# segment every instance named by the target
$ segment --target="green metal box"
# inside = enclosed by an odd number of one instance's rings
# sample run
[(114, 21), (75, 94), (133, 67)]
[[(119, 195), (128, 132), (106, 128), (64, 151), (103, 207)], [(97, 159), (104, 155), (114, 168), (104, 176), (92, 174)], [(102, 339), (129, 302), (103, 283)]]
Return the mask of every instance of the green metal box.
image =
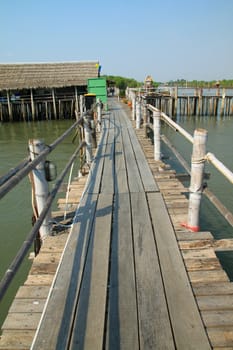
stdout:
[(92, 93), (96, 95), (96, 99), (100, 99), (104, 105), (106, 110), (108, 109), (107, 104), (107, 83), (105, 78), (100, 78), (100, 77), (98, 78), (94, 78), (88, 79), (88, 93)]

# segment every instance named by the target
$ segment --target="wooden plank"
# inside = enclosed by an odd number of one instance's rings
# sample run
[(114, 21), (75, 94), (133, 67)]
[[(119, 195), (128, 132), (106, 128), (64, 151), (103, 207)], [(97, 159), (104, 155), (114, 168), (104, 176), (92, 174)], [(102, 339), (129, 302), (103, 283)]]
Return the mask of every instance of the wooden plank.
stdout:
[(30, 330), (34, 330), (36, 329), (40, 319), (41, 315), (41, 313), (37, 313), (31, 312), (29, 313), (9, 313), (8, 316), (4, 322), (2, 328), (4, 330), (26, 330), (24, 331)]
[(197, 296), (196, 299), (198, 303), (200, 310), (233, 310), (233, 295), (224, 295), (224, 297), (221, 295), (214, 295), (210, 296)]
[(97, 201), (97, 195), (86, 194), (83, 198), (76, 214), (75, 221), (73, 225), (59, 269), (52, 287), (48, 303), (43, 315), (43, 318), (38, 330), (37, 335), (33, 344), (33, 349), (55, 349), (58, 343), (63, 348), (69, 339), (70, 325), (73, 321), (72, 319), (75, 309), (75, 301), (79, 292), (83, 274), (83, 270), (87, 254), (87, 251), (95, 213)]
[(133, 225), (133, 234), (135, 258), (136, 279), (138, 306), (140, 349), (175, 349), (171, 328), (164, 291), (153, 233), (151, 222), (149, 215), (145, 193), (132, 193), (131, 198)]
[(214, 283), (225, 282), (230, 280), (224, 270), (211, 270), (209, 271), (195, 271), (189, 272), (190, 281), (193, 283), (201, 283), (199, 282), (208, 283), (206, 282)]
[[(115, 158), (114, 179), (114, 186), (115, 193), (124, 193), (128, 192), (128, 183), (126, 170), (125, 159), (123, 148), (123, 144), (121, 131), (121, 127), (116, 121), (115, 134)], [(115, 117), (115, 120), (117, 120), (117, 117)]]
[(85, 188), (85, 193), (93, 194), (98, 194), (100, 189), (102, 173), (103, 169), (104, 160), (107, 142), (108, 133), (108, 129), (104, 124), (106, 123), (106, 119), (104, 119), (103, 122), (103, 126), (101, 134), (101, 138), (98, 147), (96, 155), (91, 165), (91, 167), (87, 181)]
[(186, 267), (188, 271), (192, 271), (209, 270), (218, 270), (222, 269), (221, 265), (218, 259), (217, 258), (213, 258), (209, 259), (210, 258), (205, 258), (203, 259), (186, 259), (185, 262)]
[(42, 275), (36, 274), (38, 275), (29, 275), (27, 279), (24, 284), (24, 285), (39, 286), (50, 286), (53, 280), (54, 276), (53, 274), (46, 274)]
[(219, 310), (217, 311), (201, 311), (202, 317), (207, 328), (208, 327), (231, 327), (233, 330), (233, 314), (232, 310), (222, 310), (224, 311)]
[(100, 194), (98, 201), (95, 220), (87, 257), (80, 294), (77, 307), (70, 344), (71, 348), (90, 349), (102, 349), (103, 345), (103, 341), (105, 324), (106, 302), (108, 280), (110, 248), (111, 230), (112, 216), (113, 194)]
[(233, 283), (231, 282), (222, 282), (212, 285), (214, 284), (193, 283), (193, 289), (195, 293), (196, 296), (207, 295), (222, 295), (224, 299), (224, 295), (233, 295)]
[(9, 310), (9, 313), (26, 313), (24, 314), (31, 313), (42, 313), (43, 309), (45, 304), (46, 298), (42, 299), (40, 298), (30, 299), (26, 298), (22, 299), (24, 298), (17, 299), (19, 298), (15, 298)]
[(225, 327), (217, 329), (215, 328), (207, 328), (209, 329), (207, 331), (212, 345), (216, 350), (219, 345), (219, 349), (224, 350), (233, 350), (233, 331), (232, 327)]
[(162, 197), (160, 193), (148, 193), (147, 196), (154, 229), (163, 279), (169, 311), (173, 329), (177, 349), (210, 349), (210, 345), (195, 301), (189, 281), (177, 243), (174, 231), (164, 204)]
[(130, 138), (135, 155), (137, 163), (141, 176), (145, 192), (154, 192), (159, 191), (159, 190), (151, 171), (141, 147), (133, 129), (129, 128), (128, 130)]
[(112, 239), (111, 260), (110, 282), (109, 293), (108, 316), (107, 324), (106, 349), (116, 349), (135, 350), (139, 349), (138, 327), (137, 312), (135, 280), (134, 261), (132, 235), (131, 215), (129, 194), (125, 193), (120, 194), (115, 196), (114, 206), (113, 225)]
[(182, 251), (182, 255), (185, 260), (188, 259), (199, 259), (212, 258), (216, 258), (216, 255), (213, 249), (211, 247), (210, 249), (206, 248), (208, 249), (194, 250), (184, 250)]
[(2, 335), (0, 337), (0, 349), (19, 350), (29, 350), (35, 332), (33, 331), (28, 330), (20, 331), (14, 330), (13, 332), (9, 331), (4, 331)]
[(178, 233), (177, 234), (177, 239), (183, 241), (194, 240), (198, 239), (199, 240), (214, 240), (213, 235), (209, 232), (198, 232), (196, 233), (188, 231), (183, 231)]
[(128, 181), (130, 192), (144, 192), (144, 190), (139, 171), (135, 157), (129, 137), (129, 135), (127, 129), (122, 129), (122, 134), (123, 146), (125, 157), (127, 173)]
[(104, 156), (104, 162), (102, 175), (100, 191), (102, 193), (114, 193), (114, 153), (115, 149), (114, 134), (114, 128), (110, 128), (109, 130), (107, 142), (106, 147), (106, 152)]
[(47, 297), (48, 295), (49, 290), (49, 286), (39, 286), (35, 288), (34, 286), (21, 286), (18, 291), (16, 295), (16, 298), (20, 298), (24, 299), (25, 298), (32, 299), (36, 298), (42, 299)]

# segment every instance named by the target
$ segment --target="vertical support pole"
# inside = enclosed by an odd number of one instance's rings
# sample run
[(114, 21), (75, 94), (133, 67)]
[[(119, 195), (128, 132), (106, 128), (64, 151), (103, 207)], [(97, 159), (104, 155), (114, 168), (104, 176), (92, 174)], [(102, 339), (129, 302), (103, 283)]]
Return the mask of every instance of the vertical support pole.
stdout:
[(221, 105), (220, 116), (223, 116), (224, 115), (225, 103), (226, 92), (224, 88), (222, 91), (222, 98)]
[(140, 129), (141, 121), (141, 101), (140, 96), (137, 101), (136, 99), (136, 129)]
[(101, 132), (99, 131), (101, 131), (101, 102), (99, 98), (97, 100), (97, 105), (96, 103), (97, 109), (97, 131)]
[(86, 145), (86, 160), (87, 164), (89, 164), (91, 163), (93, 159), (92, 148), (92, 137), (91, 120), (91, 116), (87, 115), (88, 116), (84, 117), (84, 134)]
[(75, 85), (75, 109), (77, 112), (79, 108), (78, 97), (77, 87)]
[(7, 89), (7, 100), (8, 106), (9, 120), (12, 121), (13, 121), (12, 104), (11, 106), (11, 104), (9, 91)]
[(35, 107), (33, 95), (33, 91), (34, 90), (30, 89), (30, 93), (31, 103), (32, 117), (33, 122), (35, 119)]
[(80, 95), (79, 105), (80, 107), (80, 115), (82, 116), (84, 109), (84, 96), (82, 95)]
[(56, 120), (57, 118), (57, 114), (56, 103), (55, 94), (55, 90), (56, 89), (52, 88), (52, 94), (53, 104), (54, 116)]
[[(44, 160), (36, 166), (36, 167), (32, 172), (32, 188), (34, 192), (35, 206), (36, 211), (39, 216), (45, 206), (49, 193), (49, 189), (48, 184), (45, 177), (44, 164)], [(40, 154), (44, 150), (45, 146), (44, 142), (41, 140), (33, 139), (29, 141), (29, 148), (31, 160), (34, 160), (36, 156)], [(40, 228), (40, 236), (42, 240), (50, 233), (50, 225), (51, 213), (49, 212), (45, 218)]]
[(132, 93), (132, 120), (135, 120), (136, 118), (136, 97), (135, 93)]
[(189, 191), (190, 191), (189, 198), (188, 220), (187, 227), (193, 231), (198, 232), (200, 228), (199, 225), (199, 215), (200, 209), (201, 199), (203, 188), (203, 181), (205, 161), (206, 150), (207, 136), (207, 131), (204, 129), (196, 129), (194, 132), (194, 139), (192, 156), (191, 167), (191, 179)]
[(154, 159), (157, 161), (161, 159), (160, 144), (160, 118), (161, 112), (159, 111), (154, 111), (153, 114), (153, 122), (154, 140)]

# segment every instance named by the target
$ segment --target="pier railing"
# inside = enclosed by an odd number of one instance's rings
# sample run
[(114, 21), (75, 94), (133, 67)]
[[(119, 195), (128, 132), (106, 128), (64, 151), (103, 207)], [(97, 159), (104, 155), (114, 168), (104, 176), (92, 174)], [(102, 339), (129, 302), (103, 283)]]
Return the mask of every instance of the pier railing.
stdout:
[[(141, 128), (143, 124), (145, 128), (150, 128), (153, 132), (154, 154), (154, 159), (158, 161), (161, 159), (160, 143), (162, 139), (170, 147), (186, 170), (191, 177), (189, 191), (189, 201), (188, 218), (186, 223), (182, 224), (193, 231), (199, 231), (199, 224), (200, 208), (202, 193), (204, 193), (215, 206), (228, 222), (233, 227), (233, 215), (210, 190), (206, 188), (203, 181), (204, 177), (204, 168), (206, 162), (210, 163), (229, 181), (233, 184), (233, 172), (229, 169), (211, 152), (206, 152), (207, 135), (207, 131), (203, 129), (196, 129), (193, 136), (191, 135), (166, 114), (156, 107), (147, 103), (146, 99), (140, 93), (136, 95), (135, 91), (130, 91), (127, 96), (131, 100), (132, 112), (132, 120), (135, 120), (137, 129)], [(172, 147), (171, 146), (164, 136), (161, 135), (160, 124), (161, 119), (174, 130), (180, 134), (193, 145), (193, 148), (191, 162), (191, 168), (187, 163), (179, 152)]]
[[(0, 199), (4, 197), (9, 192), (29, 174), (32, 185), (32, 190), (36, 208), (32, 208), (34, 213), (36, 211), (35, 223), (9, 267), (0, 283), (0, 300), (2, 299), (17, 271), (35, 241), (38, 243), (35, 249), (35, 254), (38, 253), (41, 244), (45, 236), (51, 233), (51, 220), (50, 209), (58, 191), (66, 175), (83, 148), (86, 150), (85, 154), (82, 152), (80, 163), (80, 167), (86, 163), (88, 164), (92, 159), (92, 147), (95, 131), (95, 124), (99, 129), (101, 122), (101, 111), (99, 111), (97, 123), (93, 123), (93, 116), (86, 112), (80, 117), (79, 113), (76, 113), (77, 121), (56, 140), (51, 144), (47, 146), (40, 140), (29, 140), (29, 147), (31, 156), (25, 159), (13, 169), (0, 178)], [(46, 162), (45, 157), (55, 149), (71, 132), (76, 130), (79, 135), (80, 144), (70, 158), (65, 167), (57, 179), (51, 191), (49, 193), (46, 175)], [(37, 186), (36, 191), (34, 186)]]

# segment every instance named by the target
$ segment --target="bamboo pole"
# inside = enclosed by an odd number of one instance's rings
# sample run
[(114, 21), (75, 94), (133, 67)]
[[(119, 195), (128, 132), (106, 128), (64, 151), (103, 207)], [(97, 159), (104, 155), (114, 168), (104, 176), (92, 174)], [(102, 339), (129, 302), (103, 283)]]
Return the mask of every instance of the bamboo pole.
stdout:
[(191, 169), (191, 179), (189, 191), (190, 191), (189, 198), (188, 220), (187, 224), (187, 228), (188, 228), (195, 232), (198, 232), (200, 228), (199, 225), (199, 216), (203, 184), (204, 171), (206, 150), (207, 135), (207, 131), (204, 129), (196, 129), (194, 133), (194, 139), (192, 156)]
[(31, 103), (32, 117), (33, 122), (35, 119), (35, 107), (33, 95), (33, 91), (34, 90), (30, 89), (30, 93)]
[(52, 96), (53, 104), (54, 116), (56, 120), (57, 118), (57, 114), (56, 103), (55, 94), (55, 90), (56, 89), (52, 88)]
[[(36, 207), (32, 209), (34, 209), (34, 214), (37, 215), (36, 219), (40, 215), (44, 208), (49, 194), (49, 188), (45, 176), (44, 163), (43, 159), (36, 167), (36, 168), (32, 170), (32, 174), (31, 179), (32, 184), (33, 198), (35, 199), (35, 203)], [(29, 148), (30, 152), (31, 160), (34, 160), (46, 147), (42, 140), (31, 139), (29, 142)], [(50, 221), (52, 213), (48, 212), (41, 226), (40, 231), (40, 236), (42, 240), (49, 235), (51, 227)]]
[(8, 108), (9, 120), (12, 121), (13, 121), (13, 120), (12, 105), (10, 99), (9, 89), (8, 91), (7, 89), (7, 98)]
[(154, 159), (157, 161), (161, 159), (161, 155), (160, 148), (161, 148), (160, 141), (160, 120), (161, 112), (159, 111), (153, 111), (153, 122), (154, 140)]

